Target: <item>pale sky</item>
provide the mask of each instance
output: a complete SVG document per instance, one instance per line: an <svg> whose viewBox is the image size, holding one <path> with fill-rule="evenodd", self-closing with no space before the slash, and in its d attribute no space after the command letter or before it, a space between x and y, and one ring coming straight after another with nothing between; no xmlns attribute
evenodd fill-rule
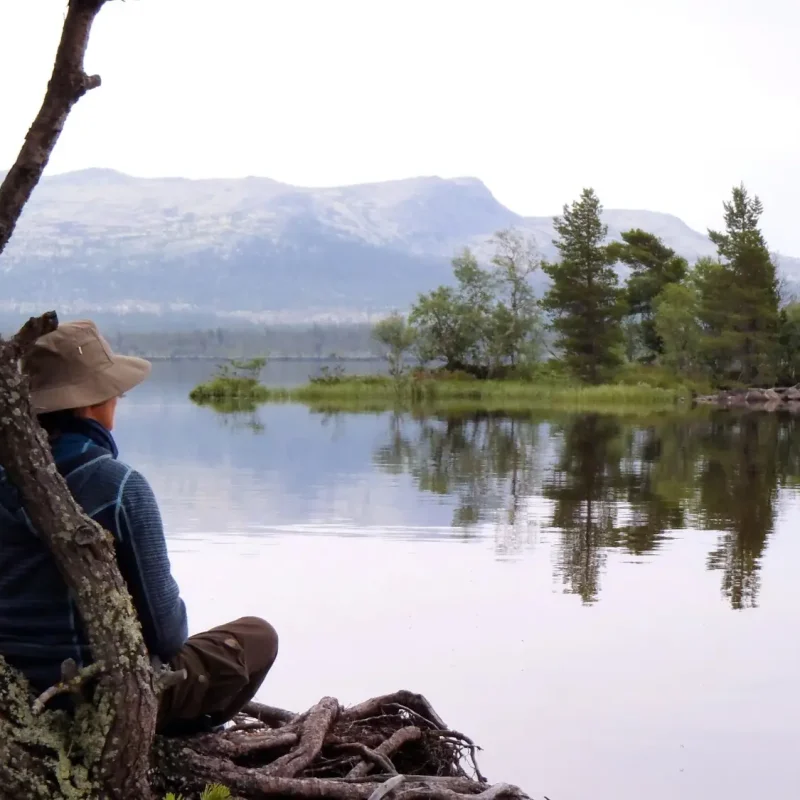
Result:
<svg viewBox="0 0 800 800"><path fill-rule="evenodd" d="M69 120L48 172L108 166L137 176L230 177L257 175L305 186L328 186L427 175L480 177L502 203L525 215L551 215L592 185L607 208L642 208L674 213L699 230L721 226L722 201L741 179L765 202L764 228L772 249L800 257L797 197L800 175L800 3L794 0L300 0L116 0L103 9L93 32L86 68L102 75L103 86L80 101ZM66 0L0 0L1 169L10 165L41 99L50 71Z"/></svg>

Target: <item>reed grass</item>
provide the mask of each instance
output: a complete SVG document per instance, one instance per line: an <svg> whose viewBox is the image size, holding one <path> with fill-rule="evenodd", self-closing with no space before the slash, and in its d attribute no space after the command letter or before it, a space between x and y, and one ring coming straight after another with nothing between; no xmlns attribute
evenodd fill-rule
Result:
<svg viewBox="0 0 800 800"><path fill-rule="evenodd" d="M611 410L630 407L671 408L691 401L691 392L683 387L669 388L617 384L594 386L574 384L547 384L519 381L416 380L408 377L398 380L382 376L355 376L316 382L295 388L271 388L266 390L265 402L300 402L308 405L373 410L427 406L452 409L521 410L537 408L555 408L567 410Z"/></svg>

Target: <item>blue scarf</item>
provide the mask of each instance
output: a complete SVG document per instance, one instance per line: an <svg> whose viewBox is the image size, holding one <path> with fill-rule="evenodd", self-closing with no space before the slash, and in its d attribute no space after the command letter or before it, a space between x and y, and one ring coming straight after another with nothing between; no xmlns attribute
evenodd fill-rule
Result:
<svg viewBox="0 0 800 800"><path fill-rule="evenodd" d="M54 460L58 463L79 455L84 452L93 444L109 452L113 458L118 458L118 449L111 432L95 420L80 418L71 414L58 421L58 433L51 440L51 447Z"/></svg>
<svg viewBox="0 0 800 800"><path fill-rule="evenodd" d="M57 418L56 425L57 431L52 434L50 439L51 451L57 466L68 466L69 462L85 453L92 446L97 446L107 452L114 458L118 458L118 449L112 434L103 426L94 420L77 418L71 412ZM22 506L17 490L10 482L4 469L0 465L0 504L12 514Z"/></svg>

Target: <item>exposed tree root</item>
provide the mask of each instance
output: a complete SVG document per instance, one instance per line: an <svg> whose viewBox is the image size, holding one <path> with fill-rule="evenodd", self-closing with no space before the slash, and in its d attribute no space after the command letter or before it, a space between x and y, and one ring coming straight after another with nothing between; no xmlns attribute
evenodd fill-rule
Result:
<svg viewBox="0 0 800 800"><path fill-rule="evenodd" d="M160 738L155 745L155 780L157 791L173 791L196 796L209 783L225 784L235 797L247 800L262 798L324 798L328 800L461 800L528 797L520 788L503 783L490 786L477 769L474 743L461 733L449 729L423 696L402 691L344 709L334 698L326 697L302 715L251 703L225 732L173 739Z"/></svg>

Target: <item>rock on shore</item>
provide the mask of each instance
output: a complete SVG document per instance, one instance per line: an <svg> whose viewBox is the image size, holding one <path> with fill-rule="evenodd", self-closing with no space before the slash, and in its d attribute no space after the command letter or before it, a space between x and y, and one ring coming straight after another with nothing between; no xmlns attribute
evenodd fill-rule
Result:
<svg viewBox="0 0 800 800"><path fill-rule="evenodd" d="M791 387L771 388L766 389L758 388L752 388L732 390L723 390L716 394L699 396L695 398L695 403L702 405L712 405L725 408L757 408L770 411L780 410L795 413L800 413L800 384Z"/></svg>

